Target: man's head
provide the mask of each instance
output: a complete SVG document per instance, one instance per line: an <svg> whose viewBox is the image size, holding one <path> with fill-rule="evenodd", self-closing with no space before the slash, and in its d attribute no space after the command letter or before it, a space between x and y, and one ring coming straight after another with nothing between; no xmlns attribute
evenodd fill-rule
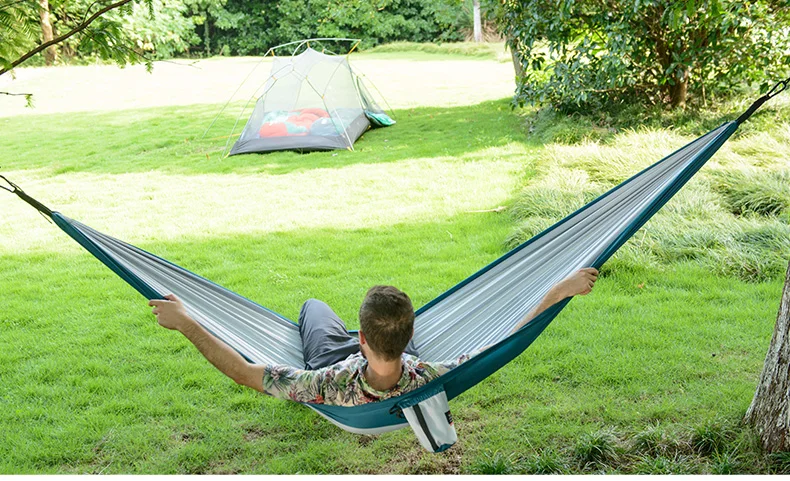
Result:
<svg viewBox="0 0 790 481"><path fill-rule="evenodd" d="M367 293L361 305L359 314L360 322L360 330L363 335L363 354L366 346L379 358L388 361L399 359L413 334L415 314L410 298L403 292L392 286L374 286Z"/></svg>

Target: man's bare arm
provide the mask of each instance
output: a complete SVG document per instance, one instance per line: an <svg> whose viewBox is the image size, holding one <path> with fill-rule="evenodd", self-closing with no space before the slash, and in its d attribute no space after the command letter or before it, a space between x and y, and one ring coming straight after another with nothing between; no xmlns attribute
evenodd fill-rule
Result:
<svg viewBox="0 0 790 481"><path fill-rule="evenodd" d="M201 354L219 370L238 384L246 386L262 392L264 370L266 366L262 364L250 364L238 353L229 346L215 337L189 316L180 300L171 294L166 296L166 300L151 300L148 305L154 307L153 314L157 317L159 324L168 329L179 331L199 350Z"/></svg>
<svg viewBox="0 0 790 481"><path fill-rule="evenodd" d="M524 317L510 333L513 334L533 319L550 307L559 302L569 297L588 294L593 288L598 276L598 270L590 267L581 269L553 286L547 293L538 305L528 314Z"/></svg>

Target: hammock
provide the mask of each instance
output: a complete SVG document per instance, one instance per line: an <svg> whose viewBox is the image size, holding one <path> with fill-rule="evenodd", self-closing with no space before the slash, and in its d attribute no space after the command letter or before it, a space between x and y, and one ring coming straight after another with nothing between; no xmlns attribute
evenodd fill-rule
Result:
<svg viewBox="0 0 790 481"><path fill-rule="evenodd" d="M630 178L538 235L512 250L419 309L416 314L414 339L423 361L439 361L454 358L487 345L492 347L417 390L387 400L351 407L305 404L343 429L356 433L375 434L407 426L402 410L444 391L449 400L480 382L524 351L571 300L566 299L545 311L512 335L507 335L521 319L534 308L553 285L578 269L589 266L598 268L682 187L760 105L786 88L790 78L776 85L770 92L759 99L737 120L725 123ZM165 293L173 293L182 299L189 313L208 330L253 363L285 364L302 369L304 364L298 325L276 313L170 262L51 210L22 191L19 187L1 176L12 187L3 189L16 194L55 222L59 227L139 292L148 299L161 299Z"/></svg>

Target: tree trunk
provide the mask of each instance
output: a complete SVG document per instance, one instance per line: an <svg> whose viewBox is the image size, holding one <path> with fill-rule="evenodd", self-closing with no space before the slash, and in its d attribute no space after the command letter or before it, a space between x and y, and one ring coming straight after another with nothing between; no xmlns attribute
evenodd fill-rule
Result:
<svg viewBox="0 0 790 481"><path fill-rule="evenodd" d="M53 29L50 20L50 13L48 0L38 0L39 6L40 23L42 32L42 43L51 42L54 38ZM57 57L56 45L52 45L44 50L43 55L44 53L45 64L49 66L53 65Z"/></svg>
<svg viewBox="0 0 790 481"><path fill-rule="evenodd" d="M510 51L516 77L516 83L519 84L519 78L523 77L524 72L523 67L521 61L521 57L518 52L517 46L518 44L516 39L506 38L506 45Z"/></svg>
<svg viewBox="0 0 790 481"><path fill-rule="evenodd" d="M689 69L685 69L681 75L675 78L675 84L670 87L670 98L672 107L676 107L685 108L688 88L689 76Z"/></svg>
<svg viewBox="0 0 790 481"><path fill-rule="evenodd" d="M790 386L790 264L788 266L784 288L774 332L766 358L763 370L753 401L744 418L745 422L755 427L760 437L763 449L769 452L786 451L790 450L790 405L788 401Z"/></svg>
<svg viewBox="0 0 790 481"><path fill-rule="evenodd" d="M483 41L482 34L481 12L480 9L480 0L473 0L473 26L474 42L479 43Z"/></svg>
<svg viewBox="0 0 790 481"><path fill-rule="evenodd" d="M208 57L211 55L210 44L210 38L209 19L209 15L207 11L205 12L204 33L204 43L206 56Z"/></svg>

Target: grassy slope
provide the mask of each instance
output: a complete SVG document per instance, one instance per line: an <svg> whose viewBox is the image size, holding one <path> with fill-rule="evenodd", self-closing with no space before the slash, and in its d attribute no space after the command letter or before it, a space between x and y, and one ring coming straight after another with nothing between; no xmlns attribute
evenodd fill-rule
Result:
<svg viewBox="0 0 790 481"><path fill-rule="evenodd" d="M370 438L344 433L303 408L245 392L220 375L180 337L156 327L138 295L56 229L40 220L28 207L7 198L0 206L5 223L0 229L0 379L0 472L497 472L577 469L586 434L612 428L624 442L656 423L683 440L693 428L716 422L732 425L749 404L770 334L781 285L776 278L756 284L714 274L697 264L675 262L659 270L617 269L602 278L593 296L575 300L538 341L518 359L452 403L461 440L455 448L440 456L424 453L408 430ZM514 225L506 215L466 213L507 203L518 181L529 187L545 167L545 147L525 139L519 120L502 101L475 106L398 112L398 127L368 132L353 152L240 156L219 160L217 142L193 139L215 111L212 107L186 107L115 113L2 119L4 170L42 199L88 223L134 241L293 318L305 297L321 297L354 327L357 304L372 283L393 283L411 293L420 305L502 253ZM633 461L607 464L623 471L721 471L722 460L679 450L680 454L645 455ZM763 459L747 448L735 464L740 471L766 470ZM269 210L266 190L284 194L293 190L294 200ZM315 190L307 213L299 210L301 199ZM339 191L346 210L333 206ZM370 217L370 210L394 214ZM228 214L242 209L248 217Z"/></svg>

